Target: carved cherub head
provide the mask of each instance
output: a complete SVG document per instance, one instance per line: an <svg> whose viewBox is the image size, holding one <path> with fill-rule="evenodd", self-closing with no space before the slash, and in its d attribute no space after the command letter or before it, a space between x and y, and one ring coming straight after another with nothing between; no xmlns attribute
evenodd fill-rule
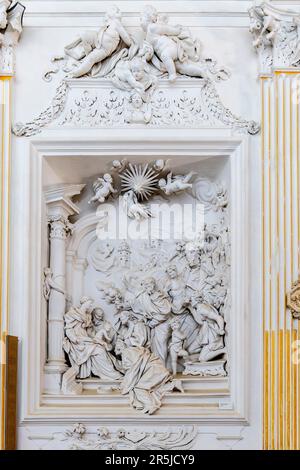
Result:
<svg viewBox="0 0 300 470"><path fill-rule="evenodd" d="M115 288L114 286L110 286L103 289L100 289L103 291L104 297L107 302L112 304L116 304L120 303L122 299L122 295L119 289Z"/></svg>
<svg viewBox="0 0 300 470"><path fill-rule="evenodd" d="M129 101L135 109L141 109L144 103L142 98L140 94L136 92L135 92L131 94Z"/></svg>
<svg viewBox="0 0 300 470"><path fill-rule="evenodd" d="M145 72L145 65L143 61L140 57L136 57L132 59L130 63L130 69L133 76L135 80L140 81L144 78Z"/></svg>
<svg viewBox="0 0 300 470"><path fill-rule="evenodd" d="M141 21L141 25L144 30L147 30L147 26L151 23L156 23L158 19L158 13L156 9L151 5L146 5L143 11L142 10Z"/></svg>
<svg viewBox="0 0 300 470"><path fill-rule="evenodd" d="M107 20L116 19L114 18L121 19L121 14L122 16L120 9L116 6L118 5L113 4L106 13L105 18Z"/></svg>
<svg viewBox="0 0 300 470"><path fill-rule="evenodd" d="M103 177L104 181L109 182L107 183L112 183L113 181L113 180L112 176L108 173L104 174Z"/></svg>
<svg viewBox="0 0 300 470"><path fill-rule="evenodd" d="M161 189L166 187L167 183L165 179L163 178L161 178L160 180L159 178L158 185Z"/></svg>

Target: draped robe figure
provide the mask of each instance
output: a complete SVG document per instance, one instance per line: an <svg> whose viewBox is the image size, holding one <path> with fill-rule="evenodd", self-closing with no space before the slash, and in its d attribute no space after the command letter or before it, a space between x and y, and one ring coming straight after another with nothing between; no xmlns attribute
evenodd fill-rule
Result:
<svg viewBox="0 0 300 470"><path fill-rule="evenodd" d="M103 343L95 337L95 338L88 337L87 329L91 324L91 316L86 307L88 300L81 300L81 307L73 307L65 314L65 332L66 336L64 340L63 346L70 360L72 367L80 368L76 377L83 379L89 377L92 373L102 379L110 379L117 380L123 376L117 369L117 360L107 350L103 341Z"/></svg>
<svg viewBox="0 0 300 470"><path fill-rule="evenodd" d="M126 347L131 346L135 346L150 347L150 329L148 325L141 319L137 320L130 312L126 311L121 311L119 318L119 322L117 326L117 336L115 352L119 355L122 350Z"/></svg>
<svg viewBox="0 0 300 470"><path fill-rule="evenodd" d="M130 347L123 350L122 357L122 363L125 373L124 378L121 384L121 393L124 395L129 394L130 403L135 409L143 411L145 413L151 414L161 407L161 400L166 393L176 388L182 390L179 381L172 381L170 373L165 367L161 360L147 349L142 347Z"/></svg>
<svg viewBox="0 0 300 470"><path fill-rule="evenodd" d="M205 362L213 359L226 352L226 348L224 346L225 323L223 318L215 308L209 304L201 303L201 294L199 297L195 296L193 303L194 307L192 313L194 318L200 326L199 334L192 346L194 352L200 352L199 357L199 362Z"/></svg>
<svg viewBox="0 0 300 470"><path fill-rule="evenodd" d="M171 314L171 303L168 297L163 292L158 289L154 278L149 278L143 281L142 291L137 295L132 304L132 309L134 313L142 315L147 318L149 327L152 329L151 336L151 349L166 365L166 361L168 352L167 345L171 332L169 321Z"/></svg>

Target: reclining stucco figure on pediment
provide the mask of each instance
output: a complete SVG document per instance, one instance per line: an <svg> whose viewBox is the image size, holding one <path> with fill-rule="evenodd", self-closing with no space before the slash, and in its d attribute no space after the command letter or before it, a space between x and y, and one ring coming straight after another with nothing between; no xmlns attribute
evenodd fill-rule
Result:
<svg viewBox="0 0 300 470"><path fill-rule="evenodd" d="M227 79L230 73L224 68L219 68L211 58L204 58L201 53L202 47L199 39L193 39L189 29L181 25L168 25L168 16L159 14L153 6L147 5L142 12L140 22L143 33L143 39L139 40L124 27L122 23L121 12L117 6L112 6L105 16L104 23L98 31L86 31L64 48L65 55L57 58L68 62L65 66L68 76L73 78L77 78L85 76L102 77L113 75L119 61L126 62L127 70L123 69L131 88L141 88L139 80L131 71L131 60L138 56L144 63L148 63L148 72L158 76L167 76L170 81L174 81L178 76L182 75L204 79L215 80Z"/></svg>
<svg viewBox="0 0 300 470"><path fill-rule="evenodd" d="M117 6L112 6L107 13L99 30L83 32L64 48L64 54L55 56L52 60L53 67L44 74L45 81L51 81L55 73L62 78L51 105L36 118L28 123L16 123L12 131L19 136L30 136L38 132L63 114L63 118L57 125L75 124L84 127L106 127L136 125L159 126L164 125L188 127L198 125L204 120L212 125L219 122L228 127L242 129L253 135L260 130L257 123L239 118L223 105L214 84L230 77L229 71L224 67L220 67L214 59L203 55L202 46L199 40L192 37L190 30L186 26L169 24L166 14L159 14L153 6L147 5L142 12L140 20L139 30L132 33L123 25L121 12ZM83 95L69 96L75 81L82 84ZM184 90L184 79L195 82L195 92ZM89 79L93 81L89 83L89 89L95 88L95 98L89 98L89 92L83 88ZM83 114L87 107L92 112L88 124ZM164 90L159 89L162 83L170 85ZM173 94L177 87L181 88L181 94Z"/></svg>

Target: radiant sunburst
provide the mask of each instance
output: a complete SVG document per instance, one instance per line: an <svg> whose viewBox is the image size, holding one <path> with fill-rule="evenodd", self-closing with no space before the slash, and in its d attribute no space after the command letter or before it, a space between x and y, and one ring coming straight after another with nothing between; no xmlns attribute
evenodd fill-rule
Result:
<svg viewBox="0 0 300 470"><path fill-rule="evenodd" d="M135 165L129 164L129 168L128 168L120 175L122 188L122 192L126 192L131 190L141 199L147 199L155 192L157 188L157 184L158 180L156 172L152 169L148 167L148 164L142 165Z"/></svg>

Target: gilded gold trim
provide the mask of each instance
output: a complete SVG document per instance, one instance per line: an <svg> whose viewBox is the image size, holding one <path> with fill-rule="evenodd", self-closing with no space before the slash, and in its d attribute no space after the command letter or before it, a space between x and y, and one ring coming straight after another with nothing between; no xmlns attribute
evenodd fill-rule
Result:
<svg viewBox="0 0 300 470"><path fill-rule="evenodd" d="M294 85L299 86L300 70L292 70L278 69L270 76L261 77L262 121L262 241L263 284L262 288L264 341L263 348L263 448L271 450L280 449L300 450L300 409L299 405L300 389L300 364L293 363L293 342L300 339L300 327L298 322L292 318L286 310L286 292L290 281L299 270L300 262L300 220L299 207L300 193L299 136L299 103L295 100ZM298 283L293 285L292 292L287 300L289 306L300 298L300 278Z"/></svg>

